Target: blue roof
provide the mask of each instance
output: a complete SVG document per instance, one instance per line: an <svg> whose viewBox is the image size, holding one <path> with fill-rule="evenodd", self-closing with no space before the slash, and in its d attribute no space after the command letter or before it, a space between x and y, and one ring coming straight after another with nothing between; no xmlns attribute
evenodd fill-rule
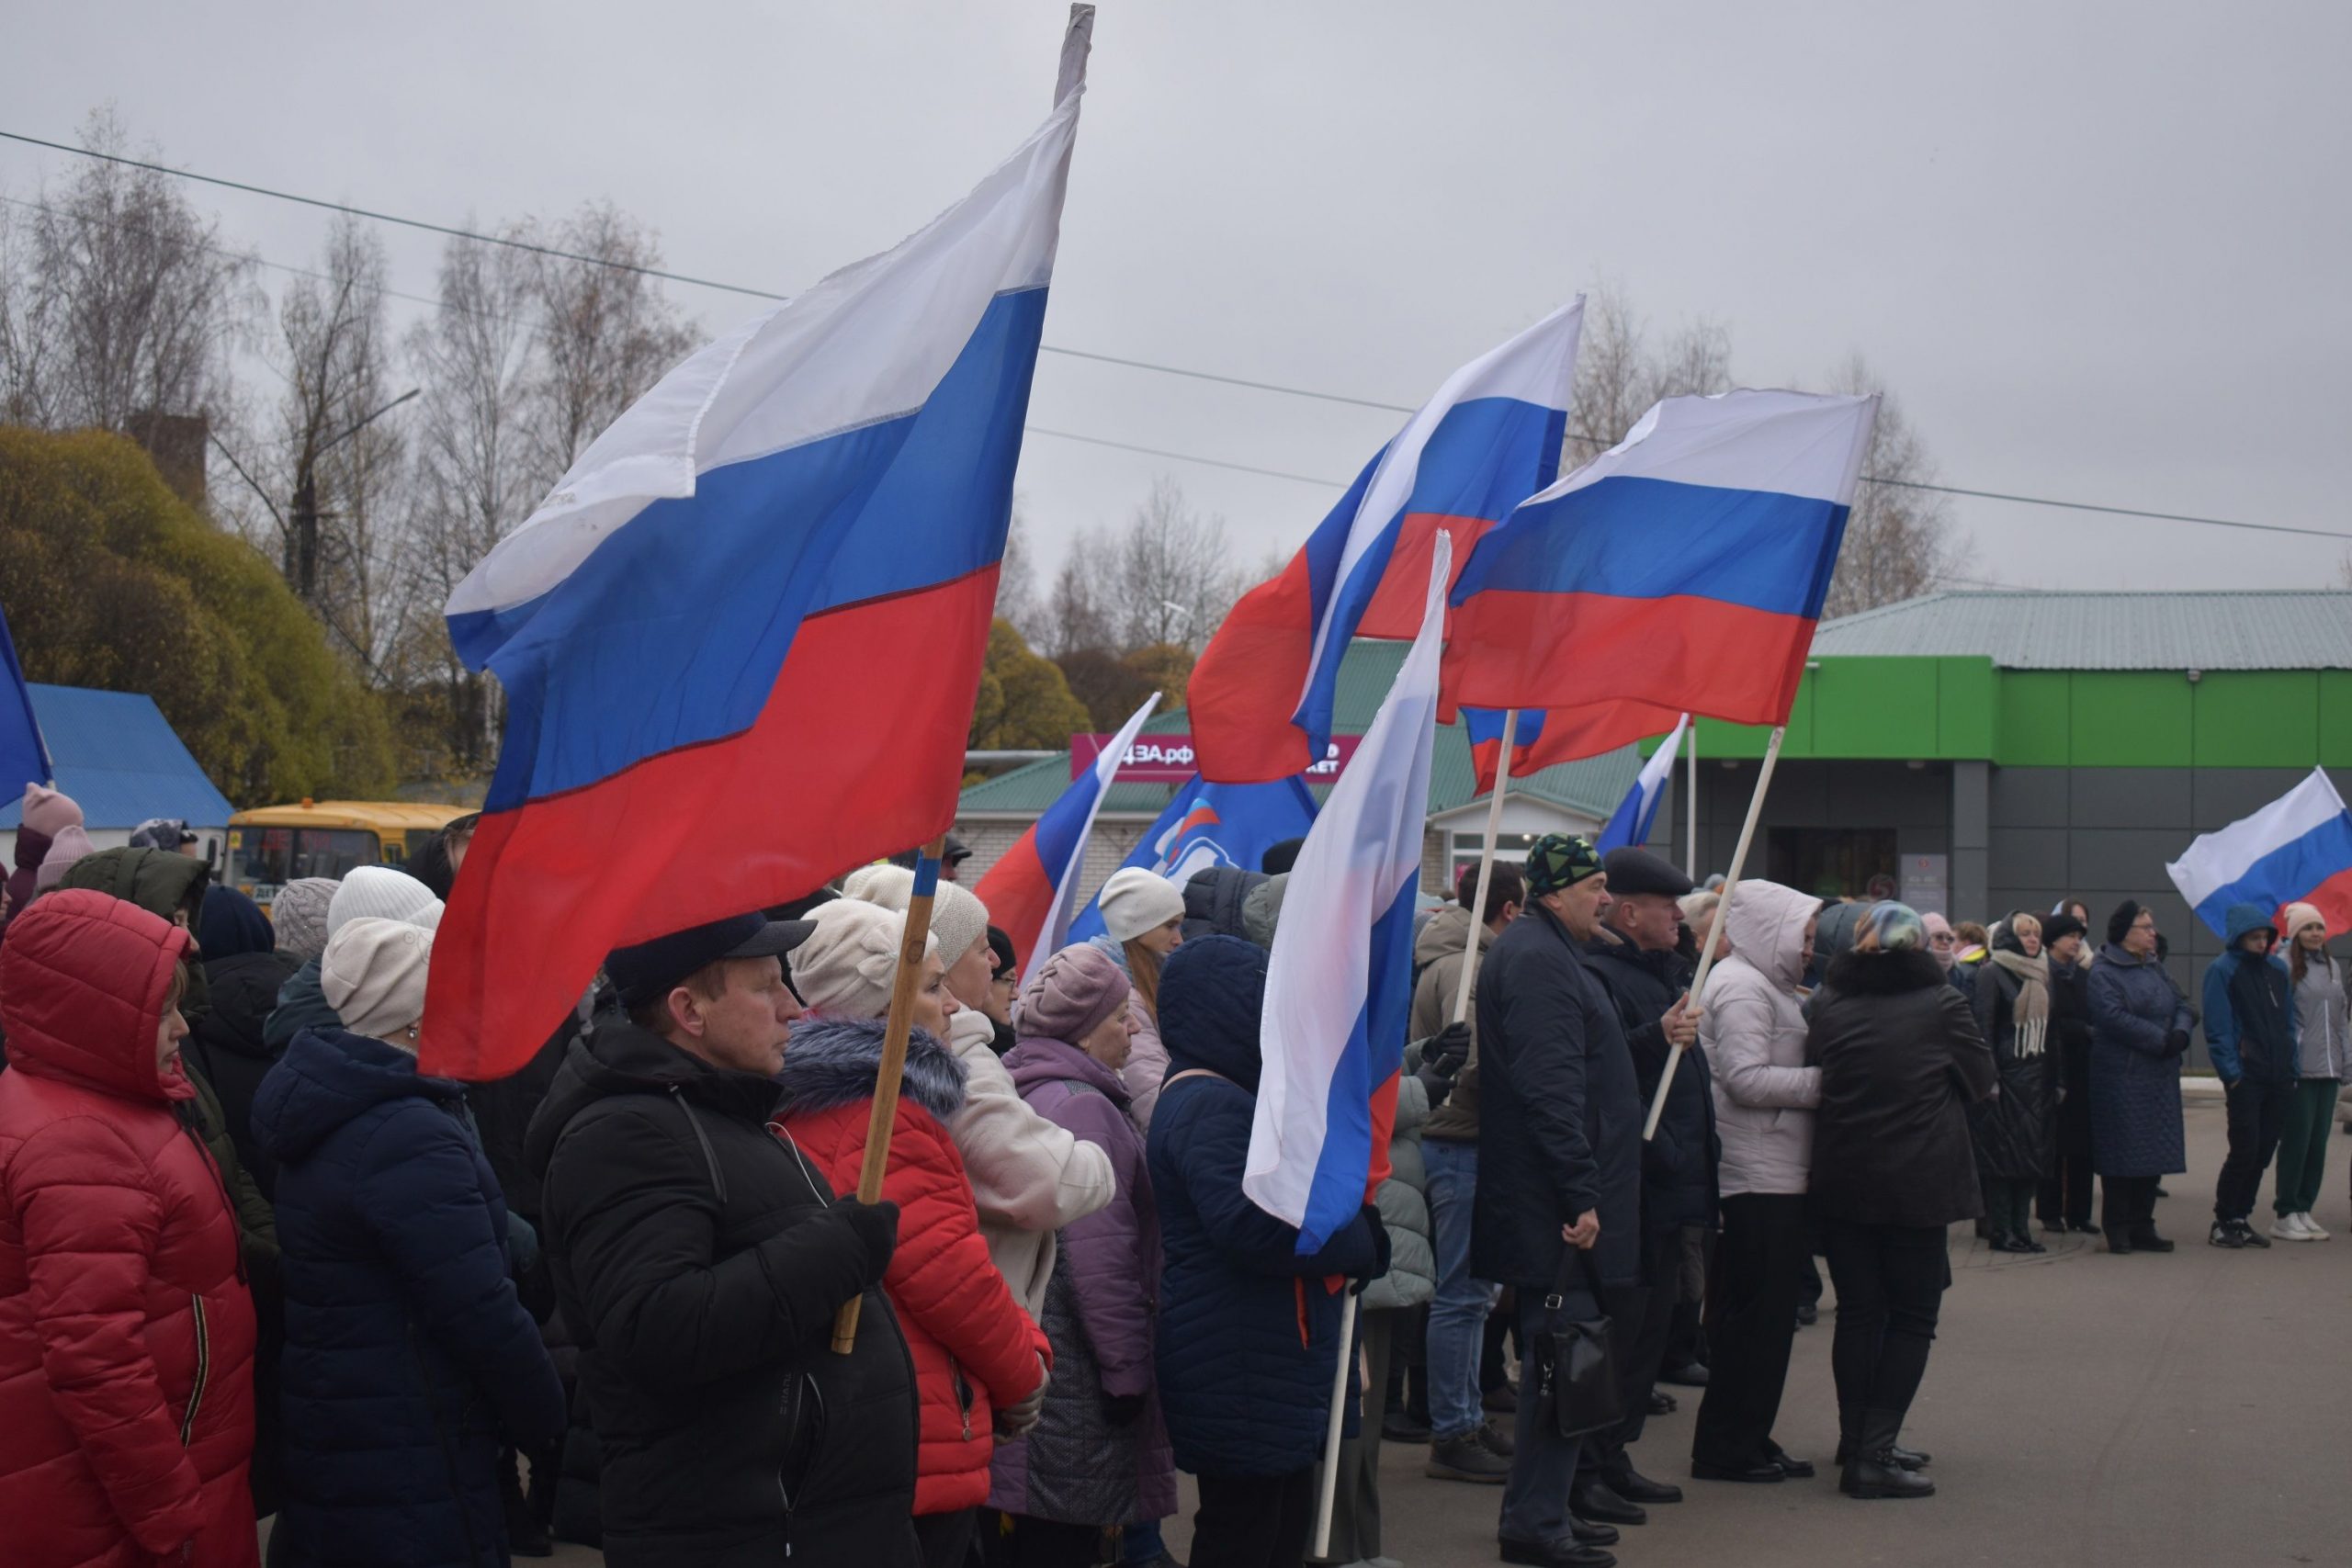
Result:
<svg viewBox="0 0 2352 1568"><path fill-rule="evenodd" d="M210 782L151 698L145 694L28 683L32 705L56 773L55 785L80 805L87 828L127 830L153 817L178 818L196 827L224 827L235 807ZM0 781L0 830L18 827L25 781Z"/></svg>

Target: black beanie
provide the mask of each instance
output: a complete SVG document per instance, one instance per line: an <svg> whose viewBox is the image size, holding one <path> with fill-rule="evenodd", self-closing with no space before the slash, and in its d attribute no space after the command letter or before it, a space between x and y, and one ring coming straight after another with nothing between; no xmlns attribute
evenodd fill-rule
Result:
<svg viewBox="0 0 2352 1568"><path fill-rule="evenodd" d="M2043 945L2045 949L2067 936L2086 933L2084 923L2070 914L2057 913L2041 918Z"/></svg>
<svg viewBox="0 0 2352 1568"><path fill-rule="evenodd" d="M2136 901L2126 898L2111 915L2107 927L2108 941L2111 945L2121 946L2129 931L2136 922L2144 907Z"/></svg>
<svg viewBox="0 0 2352 1568"><path fill-rule="evenodd" d="M994 958L996 975L1001 976L1008 972L1017 973L1017 961L1013 944L1008 933L1000 927L989 925L987 929L987 939Z"/></svg>

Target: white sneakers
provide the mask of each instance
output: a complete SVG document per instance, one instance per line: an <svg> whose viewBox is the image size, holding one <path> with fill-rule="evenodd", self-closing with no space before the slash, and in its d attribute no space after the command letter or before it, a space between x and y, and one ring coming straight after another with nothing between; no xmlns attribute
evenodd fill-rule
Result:
<svg viewBox="0 0 2352 1568"><path fill-rule="evenodd" d="M2330 1233L2320 1227L2308 1213L2299 1213L2278 1216L2268 1231L2273 1238L2293 1242L2314 1242L2329 1239Z"/></svg>

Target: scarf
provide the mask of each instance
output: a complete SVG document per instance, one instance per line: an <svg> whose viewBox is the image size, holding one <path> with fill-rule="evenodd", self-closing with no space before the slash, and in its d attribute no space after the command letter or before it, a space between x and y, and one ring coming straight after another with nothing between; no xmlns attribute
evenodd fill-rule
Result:
<svg viewBox="0 0 2352 1568"><path fill-rule="evenodd" d="M2030 958L2019 952L1996 948L1987 954L1990 962L2000 966L2018 979L2021 987L2013 1009L2016 1055L2022 1058L2043 1055L2050 1007L2049 967L2046 953Z"/></svg>

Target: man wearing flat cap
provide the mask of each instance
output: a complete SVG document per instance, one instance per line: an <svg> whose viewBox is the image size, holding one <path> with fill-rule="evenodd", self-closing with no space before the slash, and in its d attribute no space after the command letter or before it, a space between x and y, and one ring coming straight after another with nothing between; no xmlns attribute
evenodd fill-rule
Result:
<svg viewBox="0 0 2352 1568"><path fill-rule="evenodd" d="M1611 897L1603 863L1586 840L1552 833L1532 845L1523 871L1530 900L1525 912L1493 942L1480 968L1476 1018L1480 1064L1480 1179L1475 1201L1472 1270L1476 1277L1517 1287L1523 1365L1510 1473L1505 1484L1498 1534L1502 1562L1549 1568L1600 1568L1614 1560L1597 1548L1615 1533L1573 1517L1570 1499L1580 1440L1561 1438L1542 1390L1553 1333L1567 1322L1598 1316L1600 1297L1639 1283L1639 1175L1643 1108L1623 1026L1581 951L1598 936Z"/></svg>
<svg viewBox="0 0 2352 1568"><path fill-rule="evenodd" d="M864 1568L915 1568L921 1558L911 1528L917 1409L907 1348L879 1284L896 1243L896 1207L841 1199L769 1121L781 1094L775 1079L800 1009L781 962L814 928L747 913L610 953L604 967L627 1014L572 1043L529 1133L526 1158L543 1174L542 1223L559 1301L582 1346L581 1389L602 1447L602 1545L611 1568L855 1561ZM864 1298L854 1353L834 1356L828 1347L837 1308Z"/></svg>

